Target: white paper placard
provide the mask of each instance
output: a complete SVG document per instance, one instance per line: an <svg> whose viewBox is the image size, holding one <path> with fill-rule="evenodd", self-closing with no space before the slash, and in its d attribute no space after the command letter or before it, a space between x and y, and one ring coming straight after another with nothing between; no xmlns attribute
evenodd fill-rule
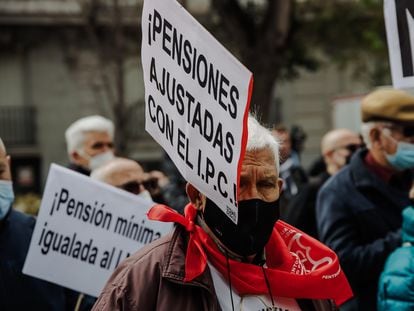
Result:
<svg viewBox="0 0 414 311"><path fill-rule="evenodd" d="M145 88L146 120L146 129L168 154L186 180L211 199L235 222L237 222L237 190L239 162L243 152L247 135L247 120L252 82L252 74L185 10L176 0L145 0L142 17L142 47L141 51Z"/></svg>
<svg viewBox="0 0 414 311"><path fill-rule="evenodd" d="M172 230L172 224L148 220L146 214L148 210L154 203L138 197L129 193L54 164L52 164L50 169L37 220L26 261L23 269L23 273L67 287L92 296L98 296L112 272L121 261L145 245L157 239Z"/></svg>
<svg viewBox="0 0 414 311"><path fill-rule="evenodd" d="M394 88L410 88L414 87L414 1L410 0L384 0L384 13L387 35L388 46L393 84Z"/></svg>

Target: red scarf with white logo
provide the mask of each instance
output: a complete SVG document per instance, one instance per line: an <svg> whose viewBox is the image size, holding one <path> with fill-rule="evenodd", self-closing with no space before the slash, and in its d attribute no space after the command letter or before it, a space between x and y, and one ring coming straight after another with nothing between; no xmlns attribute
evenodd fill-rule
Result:
<svg viewBox="0 0 414 311"><path fill-rule="evenodd" d="M266 260L265 272L270 284L272 294L279 297L302 299L333 299L338 306L352 297L352 291L344 274L341 269L338 259L335 253L323 244L295 228L279 220L275 225L271 236L265 248ZM194 222L198 212L192 204L188 204L185 209L185 217L165 205L154 205L148 213L148 219L166 222L174 222L183 226L189 235L185 266L185 281L191 281L205 271L208 259L214 266L226 279L228 278L227 259L207 233ZM261 266L229 259L231 283L240 295L257 295L268 294L268 289Z"/></svg>

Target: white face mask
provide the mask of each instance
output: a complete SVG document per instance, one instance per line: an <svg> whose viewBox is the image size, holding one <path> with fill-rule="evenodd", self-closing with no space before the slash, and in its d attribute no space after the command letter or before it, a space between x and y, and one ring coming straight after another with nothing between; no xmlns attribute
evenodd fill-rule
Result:
<svg viewBox="0 0 414 311"><path fill-rule="evenodd" d="M89 166L90 170L93 170L97 168L114 159L114 155L112 151L106 151L106 152L99 154L89 158Z"/></svg>
<svg viewBox="0 0 414 311"><path fill-rule="evenodd" d="M142 191L138 194L136 195L139 197L148 202L153 202L151 195L149 192L150 191L145 190L143 191Z"/></svg>
<svg viewBox="0 0 414 311"><path fill-rule="evenodd" d="M346 156L345 158L342 154L338 154L338 152L335 152L333 156L333 160L334 160L337 167L340 168L341 168L346 165Z"/></svg>

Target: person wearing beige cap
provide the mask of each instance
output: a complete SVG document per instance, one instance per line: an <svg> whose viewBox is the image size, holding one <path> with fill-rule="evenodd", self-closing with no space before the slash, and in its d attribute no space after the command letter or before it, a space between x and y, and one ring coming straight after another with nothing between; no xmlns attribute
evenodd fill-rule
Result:
<svg viewBox="0 0 414 311"><path fill-rule="evenodd" d="M379 89L367 95L361 102L362 127L361 131L367 147L356 152L347 166L325 183L318 195L316 210L318 233L320 240L336 251L354 292L355 298L340 310L376 310L376 297L379 276L382 271L386 258L401 242L400 230L402 221L401 211L410 204L409 193L413 181L414 155L414 97L404 91L392 89Z"/></svg>

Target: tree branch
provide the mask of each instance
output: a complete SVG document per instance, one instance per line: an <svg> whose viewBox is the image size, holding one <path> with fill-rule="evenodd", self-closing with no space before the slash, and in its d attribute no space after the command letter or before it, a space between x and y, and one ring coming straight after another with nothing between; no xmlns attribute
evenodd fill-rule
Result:
<svg viewBox="0 0 414 311"><path fill-rule="evenodd" d="M268 0L267 3L268 3L266 13L262 22L259 28L259 34L257 34L261 36L261 41L269 44L274 49L283 47L286 45L286 41L289 34L291 22L292 18L293 6L292 0Z"/></svg>

